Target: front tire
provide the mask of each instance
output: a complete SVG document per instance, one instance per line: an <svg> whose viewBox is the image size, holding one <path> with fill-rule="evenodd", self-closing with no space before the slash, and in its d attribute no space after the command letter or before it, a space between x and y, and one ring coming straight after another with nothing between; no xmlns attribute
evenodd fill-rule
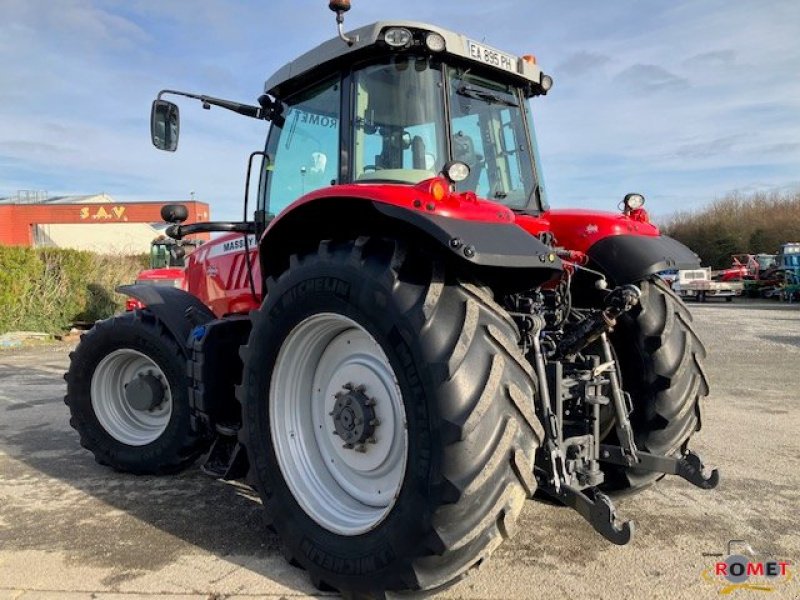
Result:
<svg viewBox="0 0 800 600"><path fill-rule="evenodd" d="M439 589L452 584L485 559L511 533L525 499L536 490L531 466L543 432L533 410L534 375L517 348L518 333L513 322L484 289L456 280L435 258L420 251L408 252L394 241L364 238L336 245L324 241L317 252L293 258L290 269L269 284L264 306L254 314L249 344L243 350L244 376L239 395L244 411L243 439L269 520L282 539L289 560L306 568L317 587L332 587L356 598L382 598L387 591ZM348 430L350 424L365 416L380 421L370 432ZM345 419L347 400L353 413Z"/></svg>
<svg viewBox="0 0 800 600"><path fill-rule="evenodd" d="M138 474L163 474L176 472L191 464L208 445L191 431L185 360L178 344L150 312L143 310L123 314L97 323L83 338L71 356L70 368L65 377L68 386L65 401L71 412L70 425L80 433L80 444L93 453L97 462L120 471Z"/></svg>

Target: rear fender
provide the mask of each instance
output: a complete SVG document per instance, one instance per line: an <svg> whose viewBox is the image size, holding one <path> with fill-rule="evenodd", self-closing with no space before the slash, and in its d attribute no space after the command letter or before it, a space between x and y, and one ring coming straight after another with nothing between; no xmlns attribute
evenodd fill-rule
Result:
<svg viewBox="0 0 800 600"><path fill-rule="evenodd" d="M514 224L513 217L500 216L498 208L487 209L491 203L476 204L474 213L466 201L460 211L426 198L418 187L403 186L397 193L412 194L411 209L400 203L365 197L370 187L361 185L361 197L320 197L296 204L272 222L260 242L260 261L265 278L275 276L287 268L290 256L295 253L314 250L320 241L328 239L340 240L353 239L362 235L379 235L394 236L414 242L426 240L448 257L464 266L471 266L487 283L496 276L521 287L534 287L562 273L563 266L549 247ZM424 208L414 208L414 201ZM426 206L435 206L437 210L429 210Z"/></svg>
<svg viewBox="0 0 800 600"><path fill-rule="evenodd" d="M616 286L640 281L660 271L671 269L691 269L699 267L701 262L697 255L687 247L674 239L667 236L614 235L597 241L589 248L587 253L592 263L608 276Z"/></svg>
<svg viewBox="0 0 800 600"><path fill-rule="evenodd" d="M195 326L209 322L216 318L212 312L197 298L185 291L176 288L143 284L122 285L115 289L120 293L136 299L143 303L149 311L156 316L173 336L187 356L188 354L188 341L190 333Z"/></svg>

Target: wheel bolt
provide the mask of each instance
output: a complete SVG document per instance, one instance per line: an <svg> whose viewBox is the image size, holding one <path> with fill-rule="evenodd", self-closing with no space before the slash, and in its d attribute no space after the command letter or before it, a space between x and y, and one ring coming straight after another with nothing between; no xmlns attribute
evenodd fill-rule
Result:
<svg viewBox="0 0 800 600"><path fill-rule="evenodd" d="M377 426L379 426L381 423L379 419L377 418L375 418L371 420L369 424L374 427Z"/></svg>
<svg viewBox="0 0 800 600"><path fill-rule="evenodd" d="M359 445L355 447L355 450L360 453L365 453L366 451L366 446L363 444L359 444Z"/></svg>
<svg viewBox="0 0 800 600"><path fill-rule="evenodd" d="M373 436L370 437L365 441L370 444L375 444L377 443L377 439Z"/></svg>

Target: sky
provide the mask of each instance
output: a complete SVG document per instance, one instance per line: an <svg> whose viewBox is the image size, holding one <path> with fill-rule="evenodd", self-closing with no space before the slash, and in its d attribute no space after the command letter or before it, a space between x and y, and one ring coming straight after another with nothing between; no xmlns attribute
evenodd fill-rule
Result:
<svg viewBox="0 0 800 600"><path fill-rule="evenodd" d="M643 192L654 216L694 209L732 192L800 190L800 3L795 0L549 1L353 0L346 29L396 17L434 23L517 55L532 53L555 82L549 95L532 100L540 150L551 206L614 210L625 192ZM262 149L268 124L218 109L204 112L196 101L181 101L181 146L175 154L156 151L149 138L149 106L159 89L170 88L255 103L265 79L283 64L335 35L334 17L323 0L0 0L0 198L23 190L46 190L52 195L108 193L117 200L178 201L193 197L210 203L214 219L237 219L241 214L248 153Z"/></svg>

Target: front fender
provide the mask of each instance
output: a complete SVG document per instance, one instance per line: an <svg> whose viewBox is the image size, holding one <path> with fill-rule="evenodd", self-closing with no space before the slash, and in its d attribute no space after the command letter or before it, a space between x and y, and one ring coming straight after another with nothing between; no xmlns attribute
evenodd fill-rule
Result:
<svg viewBox="0 0 800 600"><path fill-rule="evenodd" d="M701 262L698 256L686 246L674 239L666 236L615 235L599 240L589 247L587 253L593 265L609 277L616 286L640 281L657 272L670 269L691 269L699 267Z"/></svg>
<svg viewBox="0 0 800 600"><path fill-rule="evenodd" d="M134 284L116 287L116 292L135 298L145 304L147 310L151 312L159 319L180 345L182 349L186 349L188 339L192 329L197 325L209 322L217 317L196 297L181 289L169 287L143 284ZM191 319L187 313L191 311Z"/></svg>

